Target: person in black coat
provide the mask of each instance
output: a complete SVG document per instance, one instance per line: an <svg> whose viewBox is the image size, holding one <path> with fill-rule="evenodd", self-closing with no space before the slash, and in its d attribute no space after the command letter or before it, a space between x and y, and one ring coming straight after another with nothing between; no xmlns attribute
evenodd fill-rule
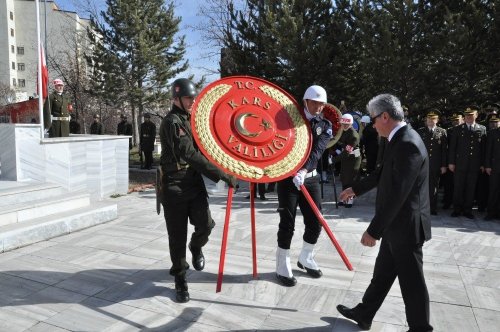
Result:
<svg viewBox="0 0 500 332"><path fill-rule="evenodd" d="M154 146L156 135L156 128L155 124L151 121L151 117L149 113L144 113L144 121L140 127L140 147L141 153L143 153L145 158L145 162L144 169L151 169L153 162L153 156Z"/></svg>
<svg viewBox="0 0 500 332"><path fill-rule="evenodd" d="M360 303L352 309L342 305L337 306L338 311L344 316L357 322L362 331L370 329L374 317L392 286L396 278L398 278L405 306L406 316L410 331L432 331L434 327L430 326L429 297L423 271L423 259L422 244L431 238L429 190L429 160L425 145L417 132L404 122L404 114L399 99L389 94L383 94L375 97L368 103L367 107L375 127L379 135L388 139L382 164L375 172L340 193L340 199L345 201L353 196L362 194L377 187L375 214L361 239L362 245L372 247L376 245L377 240L382 239L374 270L373 277Z"/></svg>
<svg viewBox="0 0 500 332"><path fill-rule="evenodd" d="M103 127L101 121L100 123L100 118L99 114L95 114L93 117L94 120L90 127L90 134L95 135L103 135Z"/></svg>
<svg viewBox="0 0 500 332"><path fill-rule="evenodd" d="M485 159L485 171L489 179L489 193L487 209L487 213L484 219L488 221L495 219L500 219L500 120L497 116L490 117L490 123L493 123L496 127L495 129L491 129L488 135Z"/></svg>

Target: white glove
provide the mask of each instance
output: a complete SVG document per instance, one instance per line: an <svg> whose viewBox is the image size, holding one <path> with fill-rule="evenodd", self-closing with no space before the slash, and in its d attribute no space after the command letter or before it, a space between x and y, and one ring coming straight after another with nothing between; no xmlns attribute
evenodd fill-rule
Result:
<svg viewBox="0 0 500 332"><path fill-rule="evenodd" d="M307 172L306 170L302 169L297 172L298 173L294 176L293 181L294 185L296 186L299 191L301 186L301 185L305 184L304 183L305 176Z"/></svg>

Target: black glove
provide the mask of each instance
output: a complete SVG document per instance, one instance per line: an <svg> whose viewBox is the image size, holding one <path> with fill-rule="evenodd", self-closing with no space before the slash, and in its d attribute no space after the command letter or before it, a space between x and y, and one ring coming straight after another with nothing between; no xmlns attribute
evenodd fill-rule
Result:
<svg viewBox="0 0 500 332"><path fill-rule="evenodd" d="M223 181L227 183L229 187L236 188L238 187L237 180L234 176L230 174L225 174L225 172L221 178Z"/></svg>

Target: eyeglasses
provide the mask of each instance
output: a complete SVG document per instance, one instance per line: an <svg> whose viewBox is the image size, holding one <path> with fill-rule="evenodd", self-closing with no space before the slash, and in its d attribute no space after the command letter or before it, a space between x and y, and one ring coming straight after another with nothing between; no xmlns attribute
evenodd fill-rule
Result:
<svg viewBox="0 0 500 332"><path fill-rule="evenodd" d="M382 112L377 115L373 117L370 117L371 123L375 123L376 119L381 116L384 112Z"/></svg>

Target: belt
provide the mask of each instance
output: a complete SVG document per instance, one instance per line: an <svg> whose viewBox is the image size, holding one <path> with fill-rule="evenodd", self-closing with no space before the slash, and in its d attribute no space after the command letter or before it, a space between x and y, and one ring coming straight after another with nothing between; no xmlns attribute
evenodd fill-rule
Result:
<svg viewBox="0 0 500 332"><path fill-rule="evenodd" d="M56 117L52 116L52 120L65 121L70 121L70 117L69 116L67 117Z"/></svg>
<svg viewBox="0 0 500 332"><path fill-rule="evenodd" d="M304 179L305 179L316 176L317 175L317 171L315 170L314 170L310 172L305 175Z"/></svg>

